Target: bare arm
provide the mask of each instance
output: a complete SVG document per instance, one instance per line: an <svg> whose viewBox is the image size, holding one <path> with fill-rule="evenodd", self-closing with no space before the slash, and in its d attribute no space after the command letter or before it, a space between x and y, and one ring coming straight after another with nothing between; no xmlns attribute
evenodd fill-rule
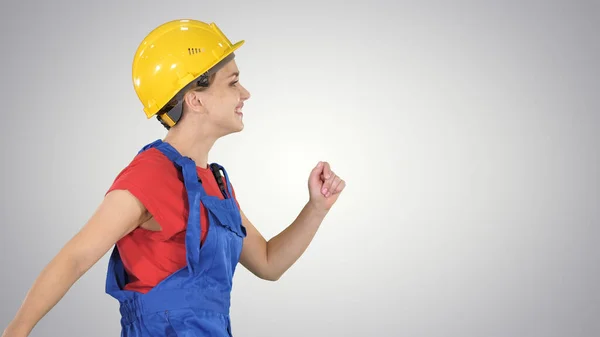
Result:
<svg viewBox="0 0 600 337"><path fill-rule="evenodd" d="M98 261L119 239L133 230L149 216L143 205L132 195L128 191L116 190L108 194L90 219L85 225L59 252L42 271L28 292L21 306L13 320L4 332L4 337L28 336L35 326L64 296L74 283Z"/></svg>
<svg viewBox="0 0 600 337"><path fill-rule="evenodd" d="M298 258L305 252L329 210L336 201L345 186L345 182L330 171L328 162L314 168L309 179L310 200L302 209L294 221L276 236L267 241L241 211L242 220L247 232L239 262L251 272L262 279L276 281L298 260Z"/></svg>
<svg viewBox="0 0 600 337"><path fill-rule="evenodd" d="M243 223L247 230L247 234L240 259L240 263L246 268L260 278L273 281L278 280L298 259L305 251L314 237L326 214L326 211L321 211L307 203L292 224L267 242L250 221L242 214Z"/></svg>

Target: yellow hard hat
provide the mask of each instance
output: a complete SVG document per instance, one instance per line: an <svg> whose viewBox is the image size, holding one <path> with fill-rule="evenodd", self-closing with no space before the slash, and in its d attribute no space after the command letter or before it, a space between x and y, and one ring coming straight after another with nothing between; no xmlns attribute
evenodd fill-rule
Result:
<svg viewBox="0 0 600 337"><path fill-rule="evenodd" d="M232 45L229 40L215 24L189 19L181 19L164 23L153 30L143 39L136 52L132 67L132 78L136 94L143 105L147 119L160 113L159 120L168 127L173 126L179 119L181 112L181 98L171 116L161 110L164 106L178 96L183 94L185 88L199 78L205 79L209 71L214 72L218 66L234 57L233 52L244 44L244 39Z"/></svg>

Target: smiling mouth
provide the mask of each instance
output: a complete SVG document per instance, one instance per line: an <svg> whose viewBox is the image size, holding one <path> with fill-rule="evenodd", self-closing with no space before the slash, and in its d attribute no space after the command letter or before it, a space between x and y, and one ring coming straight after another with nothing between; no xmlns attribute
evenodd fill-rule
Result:
<svg viewBox="0 0 600 337"><path fill-rule="evenodd" d="M242 107L243 109L243 104L240 104L240 105L236 107L235 112L237 114L241 116L243 116Z"/></svg>

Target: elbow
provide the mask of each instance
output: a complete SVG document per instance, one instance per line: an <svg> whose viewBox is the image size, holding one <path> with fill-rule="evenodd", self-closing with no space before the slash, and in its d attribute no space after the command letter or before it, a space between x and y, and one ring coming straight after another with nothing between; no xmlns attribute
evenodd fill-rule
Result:
<svg viewBox="0 0 600 337"><path fill-rule="evenodd" d="M279 280L281 276L282 275L270 275L268 276L264 276L260 278L264 280L266 281L269 281L274 282Z"/></svg>
<svg viewBox="0 0 600 337"><path fill-rule="evenodd" d="M274 271L267 270L259 275L258 275L262 280L274 282L279 280L281 277L283 273L281 273Z"/></svg>
<svg viewBox="0 0 600 337"><path fill-rule="evenodd" d="M265 280L273 282L278 281L282 275L283 274L276 274L274 275L269 275L269 277L265 278Z"/></svg>

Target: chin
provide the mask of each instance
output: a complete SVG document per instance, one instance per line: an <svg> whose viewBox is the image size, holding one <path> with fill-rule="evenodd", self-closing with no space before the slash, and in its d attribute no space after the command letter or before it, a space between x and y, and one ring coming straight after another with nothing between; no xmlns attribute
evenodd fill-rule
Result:
<svg viewBox="0 0 600 337"><path fill-rule="evenodd" d="M236 131L233 132L239 132L243 130L244 128L244 124L242 119L238 119L240 120L237 120L234 127L232 128Z"/></svg>
<svg viewBox="0 0 600 337"><path fill-rule="evenodd" d="M241 132L244 128L244 127L243 123L238 123L238 124L233 126L229 128L228 129L225 133L225 135Z"/></svg>

